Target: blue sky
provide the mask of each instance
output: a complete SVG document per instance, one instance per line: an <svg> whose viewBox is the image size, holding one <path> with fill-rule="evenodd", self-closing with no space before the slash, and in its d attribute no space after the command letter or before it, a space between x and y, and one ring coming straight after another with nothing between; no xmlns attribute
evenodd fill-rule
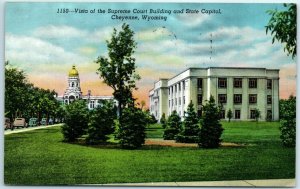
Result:
<svg viewBox="0 0 300 189"><path fill-rule="evenodd" d="M285 9L281 4L215 4L193 3L6 3L5 16L5 59L25 70L30 81L41 87L56 89L61 95L66 86L66 74L73 64L77 66L82 82L83 94L90 87L95 94L109 95L111 92L101 81L95 73L97 66L93 61L99 56L107 56L105 40L109 39L113 28L119 29L124 22L111 19L111 14L56 14L58 8L105 9L166 9L170 10L185 9L220 9L222 14L175 14L167 15L167 21L126 21L134 31L137 44L137 49L135 54L138 71L142 78L138 83L140 89L137 95L140 99L147 100L147 92L159 78L171 77L181 71L189 67L229 66L258 67L281 69L280 75L281 97L285 98L296 91L296 60L293 60L284 53L282 44L278 43L272 44L271 36L265 34L265 26L270 18L266 11L272 9ZM212 50L212 55L210 55L210 42L211 34L213 39Z"/></svg>

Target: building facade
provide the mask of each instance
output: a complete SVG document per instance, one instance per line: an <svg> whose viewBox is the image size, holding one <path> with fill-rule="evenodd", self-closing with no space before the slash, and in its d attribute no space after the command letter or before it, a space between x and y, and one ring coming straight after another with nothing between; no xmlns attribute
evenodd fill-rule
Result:
<svg viewBox="0 0 300 189"><path fill-rule="evenodd" d="M279 120L279 69L253 68L218 67L211 67L207 68L190 68L169 79L161 79L154 84L154 88L149 93L150 104L149 108L151 113L159 120L164 112L167 117L175 110L182 118L190 101L192 101L199 116L202 116L202 108L211 95L215 98L217 104L221 105L223 109L220 116L224 120L229 109L233 112L233 120L250 120L254 119L255 109L259 109L261 116L258 120Z"/></svg>
<svg viewBox="0 0 300 189"><path fill-rule="evenodd" d="M82 99L86 101L89 109L93 109L96 107L101 105L104 100L109 100L114 101L115 104L117 104L117 102L118 101L114 100L113 96L96 96L91 94L91 90L88 90L88 93L85 95L84 96L81 90L79 74L75 66L74 65L70 71L69 70L68 77L68 84L63 96L59 96L56 98L64 104L68 104L71 103L75 100L78 99Z"/></svg>

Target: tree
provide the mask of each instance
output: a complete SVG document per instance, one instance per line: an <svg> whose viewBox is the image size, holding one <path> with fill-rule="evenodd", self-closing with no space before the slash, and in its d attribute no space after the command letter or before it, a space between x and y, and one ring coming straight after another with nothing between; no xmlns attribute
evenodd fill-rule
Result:
<svg viewBox="0 0 300 189"><path fill-rule="evenodd" d="M181 119L180 117L175 110L174 110L168 118L167 125L167 126L164 132L163 136L164 140L174 140L176 135L181 131Z"/></svg>
<svg viewBox="0 0 300 189"><path fill-rule="evenodd" d="M88 125L88 116L89 112L86 104L85 101L81 100L75 100L75 101L68 105L66 107L65 123L62 127L62 133L64 137L64 141L71 142L75 141L78 137L81 137L84 133L85 135Z"/></svg>
<svg viewBox="0 0 300 189"><path fill-rule="evenodd" d="M288 55L292 55L292 59L293 58L297 55L296 48L297 44L296 40L297 32L297 9L296 4L283 4L283 6L289 9L284 11L272 10L268 10L267 13L272 16L271 17L266 28L266 32L267 34L269 30L273 36L272 43L276 40L285 45L284 50L285 52L286 50Z"/></svg>
<svg viewBox="0 0 300 189"><path fill-rule="evenodd" d="M120 143L122 148L129 149L135 149L141 147L143 143L144 145L146 135L145 130L147 122L147 118L145 117L145 113L140 109L133 106L128 106L130 107L125 108L123 112L123 116L118 120L120 121L118 134L117 134L116 138L119 139L119 143Z"/></svg>
<svg viewBox="0 0 300 189"><path fill-rule="evenodd" d="M223 129L221 124L220 123L220 109L215 103L213 96L210 96L210 98L208 102L203 106L203 116L201 122L200 120L201 126L199 134L199 147L208 148L216 148L220 146L221 140L221 136L224 129Z"/></svg>
<svg viewBox="0 0 300 189"><path fill-rule="evenodd" d="M255 108L257 109L254 109L254 118L256 121L257 123L260 117L261 117L261 113L259 109Z"/></svg>
<svg viewBox="0 0 300 189"><path fill-rule="evenodd" d="M161 123L163 128L165 129L166 128L166 124L167 120L166 121L165 113L163 113L161 119L160 118L160 123Z"/></svg>
<svg viewBox="0 0 300 189"><path fill-rule="evenodd" d="M232 118L233 116L232 110L230 108L227 112L227 116L229 123Z"/></svg>
<svg viewBox="0 0 300 189"><path fill-rule="evenodd" d="M296 143L296 97L292 96L290 96L289 99L285 100L280 100L279 106L280 110L279 112L280 114L280 121L281 125L280 127L281 135L280 137L284 146L289 147L295 147Z"/></svg>
<svg viewBox="0 0 300 189"><path fill-rule="evenodd" d="M96 144L105 142L110 138L106 135L108 135L113 133L115 128L114 125L114 120L116 117L116 113L114 108L114 104L112 102L106 101L108 102L103 102L102 106L99 106L94 109L91 113L88 125L88 132L87 130L88 135L85 141L89 144Z"/></svg>
<svg viewBox="0 0 300 189"><path fill-rule="evenodd" d="M136 81L140 79L140 76L136 72L135 60L132 56L136 47L136 43L133 38L134 32L130 29L128 24L122 24L122 31L118 32L115 28L112 35L111 40L107 42L108 53L109 59L101 56L97 58L96 62L99 66L97 72L107 85L111 87L114 91L113 94L115 98L118 102L118 109L120 117L122 116L122 109L133 99L132 94L132 90L136 88Z"/></svg>
<svg viewBox="0 0 300 189"><path fill-rule="evenodd" d="M183 122L183 130L179 133L181 134L177 135L176 140L177 142L194 143L198 142L198 138L199 132L200 130L198 117L196 112L195 111L192 101L188 104L187 112L185 112L185 118Z"/></svg>

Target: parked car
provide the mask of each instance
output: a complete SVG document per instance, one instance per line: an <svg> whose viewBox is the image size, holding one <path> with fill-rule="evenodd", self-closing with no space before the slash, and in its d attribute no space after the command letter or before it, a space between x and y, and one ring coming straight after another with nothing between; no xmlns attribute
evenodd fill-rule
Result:
<svg viewBox="0 0 300 189"><path fill-rule="evenodd" d="M4 123L5 129L13 129L12 124L13 123L11 123L9 118L5 118L5 122L4 120L5 125Z"/></svg>
<svg viewBox="0 0 300 189"><path fill-rule="evenodd" d="M27 122L26 124L25 118L17 118L14 120L13 127L13 128L17 127L21 127L26 128L27 126Z"/></svg>
<svg viewBox="0 0 300 189"><path fill-rule="evenodd" d="M37 126L37 118L30 118L29 121L28 126L30 127Z"/></svg>
<svg viewBox="0 0 300 189"><path fill-rule="evenodd" d="M42 120L40 122L41 125L47 125L47 118L42 118Z"/></svg>
<svg viewBox="0 0 300 189"><path fill-rule="evenodd" d="M53 119L51 117L48 122L48 125L53 125L54 123L53 124Z"/></svg>

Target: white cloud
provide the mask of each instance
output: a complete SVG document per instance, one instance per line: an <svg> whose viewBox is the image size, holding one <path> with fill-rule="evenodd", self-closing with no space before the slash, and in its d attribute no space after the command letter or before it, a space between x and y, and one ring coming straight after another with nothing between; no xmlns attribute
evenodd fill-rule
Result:
<svg viewBox="0 0 300 189"><path fill-rule="evenodd" d="M87 36L87 32L76 28L65 25L49 25L41 27L40 27L34 30L33 32L33 36L41 38L76 38L83 37Z"/></svg>
<svg viewBox="0 0 300 189"><path fill-rule="evenodd" d="M181 15L177 16L178 20L182 21L183 24L188 27L197 27L195 26L199 27L203 23L207 21L211 20L212 16L213 15L203 14L179 14Z"/></svg>
<svg viewBox="0 0 300 189"><path fill-rule="evenodd" d="M31 64L31 66L38 64L76 64L89 61L84 57L74 53L66 51L64 48L52 44L43 40L37 38L24 36L19 36L10 34L6 34L5 39L5 59L18 64L29 69Z"/></svg>

